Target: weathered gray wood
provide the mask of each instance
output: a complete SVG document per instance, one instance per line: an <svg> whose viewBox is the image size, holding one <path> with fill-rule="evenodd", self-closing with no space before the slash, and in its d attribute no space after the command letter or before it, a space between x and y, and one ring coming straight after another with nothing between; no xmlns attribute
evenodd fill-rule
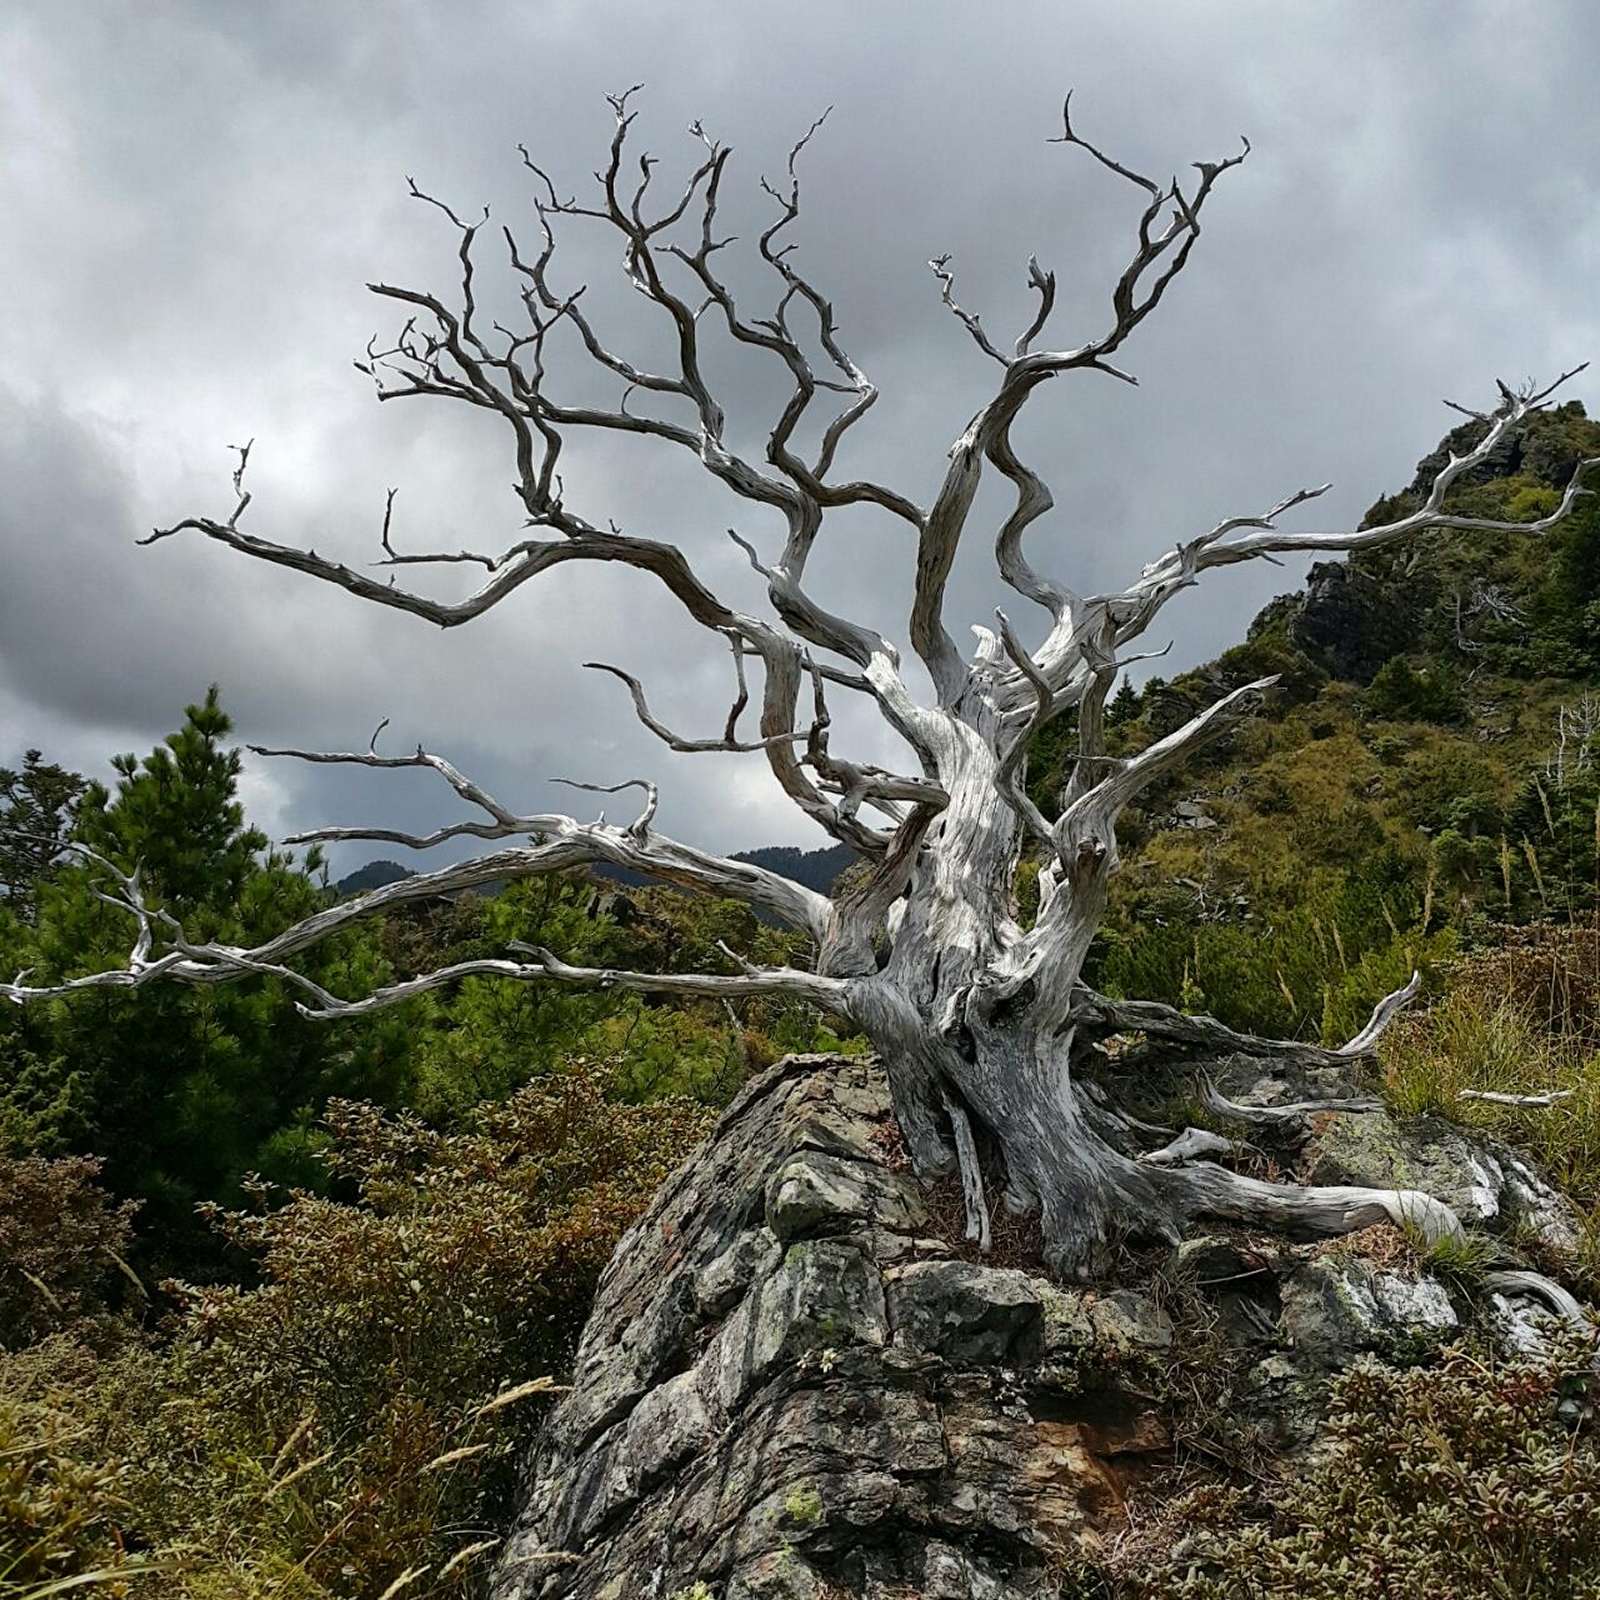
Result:
<svg viewBox="0 0 1600 1600"><path fill-rule="evenodd" d="M1486 1290L1507 1295L1528 1295L1541 1300L1559 1318L1586 1332L1592 1331L1592 1324L1580 1303L1566 1290L1544 1275L1532 1271L1504 1269L1485 1273L1483 1283Z"/></svg>
<svg viewBox="0 0 1600 1600"><path fill-rule="evenodd" d="M1557 387L1502 389L1477 445L1442 468L1416 511L1379 526L1329 532L1280 530L1279 519L1321 496L1326 486L1293 492L1261 515L1229 518L1177 544L1118 591L1090 596L1032 566L1023 540L1053 504L1044 477L1017 454L1013 424L1048 382L1075 372L1130 379L1113 360L1187 265L1213 184L1247 155L1196 164L1188 185L1147 179L1081 138L1064 107L1060 144L1083 151L1140 197L1131 262L1112 283L1103 330L1083 343L1038 349L1056 305L1054 276L1029 261L1036 311L1009 354L956 299L947 257L934 261L944 303L1000 375L948 453L941 484L926 509L888 485L832 475L840 443L873 407L878 391L842 344L830 302L795 263L788 234L801 216L796 164L817 127L796 144L755 264L773 278L775 310L741 311L720 269L719 202L730 151L705 135L683 188L657 200L655 161L624 180L635 113L621 95L607 164L589 201L567 198L529 157L540 246L531 257L505 235L527 318L517 330L484 326L472 280L480 229L424 194L458 233L462 278L456 300L381 282L370 287L409 318L397 339L363 363L384 400L425 396L466 405L507 430L526 535L498 553L396 551L391 491L379 539L388 568L481 564L486 579L466 600L441 600L246 529L248 446L240 454L229 517L188 517L143 542L191 533L446 628L468 623L567 562L622 563L649 574L734 655L735 697L720 738L685 738L658 721L636 676L613 665L643 723L675 750L756 754L800 812L866 857L866 877L830 900L777 875L669 840L654 828L656 787L646 777L578 786L644 791L643 812L627 827L507 809L442 757L278 751L299 760L435 769L482 816L418 836L387 829L323 828L303 839L375 839L419 848L464 837L515 842L475 862L438 869L324 909L252 950L195 940L145 903L136 877L99 860L108 899L130 915L135 939L125 967L60 982L0 984L16 1003L159 980L211 983L264 972L299 986L309 1016L353 1016L471 973L718 997L771 991L801 996L844 1016L882 1051L911 1157L924 1176L959 1171L974 1235L987 1234L987 1184L1014 1210L1037 1210L1050 1259L1078 1272L1123 1233L1172 1237L1191 1215L1219 1215L1326 1233L1389 1215L1449 1233L1455 1221L1425 1195L1261 1184L1189 1156L1195 1141L1137 1160L1138 1124L1086 1099L1069 1066L1075 1032L1138 1030L1173 1043L1325 1064L1365 1057L1415 985L1388 997L1358 1037L1336 1050L1257 1039L1160 1005L1105 1000L1080 983L1116 868L1118 817L1143 790L1261 707L1273 679L1245 685L1139 753L1114 759L1104 749L1104 697L1165 605L1214 567L1285 553L1366 549L1438 529L1470 528L1526 537L1553 527L1582 494L1582 462L1553 514L1524 525L1455 516L1444 495ZM573 967L541 949L530 960L468 962L363 996L335 996L294 972L292 958L335 929L426 895L601 862L755 905L815 939L817 967L671 976ZM563 498L558 462L567 437L595 430L643 438L689 453L718 488L782 527L775 556L729 530L765 584L771 616L742 613L717 596L677 546L587 519ZM912 532L907 639L933 684L931 700L912 691L893 640L820 604L806 571L829 510L871 506ZM644 371L616 348L554 274L557 223L576 215L613 232L628 282L674 330L676 358L663 372ZM1049 616L1045 640L1031 653L1003 614L964 658L946 618L948 580L990 469L1010 488L1013 504L992 539L999 577ZM730 444L708 357L717 337L772 360L789 396L759 458ZM832 748L828 687L865 695L906 748L905 772L851 760ZM627 390L615 407L566 405L544 383L556 329L574 330L584 360ZM1078 750L1062 793L1044 807L1026 793L1026 751L1033 734L1075 710ZM1031 928L1018 922L1014 886L1025 854L1040 858L1040 910ZM758 732L741 738L748 662L760 668ZM637 393L661 404L661 416L628 402Z"/></svg>
<svg viewBox="0 0 1600 1600"><path fill-rule="evenodd" d="M1464 1089L1458 1092L1458 1099L1479 1101L1515 1107L1549 1109L1574 1096L1575 1090L1553 1090L1542 1093L1522 1094Z"/></svg>

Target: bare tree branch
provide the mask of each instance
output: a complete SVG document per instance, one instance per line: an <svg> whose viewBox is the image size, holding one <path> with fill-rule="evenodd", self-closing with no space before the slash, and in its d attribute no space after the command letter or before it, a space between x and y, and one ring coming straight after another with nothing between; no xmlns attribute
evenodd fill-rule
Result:
<svg viewBox="0 0 1600 1600"><path fill-rule="evenodd" d="M764 968L734 976L695 974L661 974L569 965L542 948L513 942L510 948L535 958L527 963L488 959L458 963L397 984L382 987L355 1001L340 1001L329 995L320 1005L298 1007L305 1016L317 1020L365 1015L398 1005L425 992L470 977L493 977L521 981L555 980L575 986L623 989L641 993L717 999L776 994L806 999L825 1008L838 1008L844 999L844 983L795 968Z"/></svg>
<svg viewBox="0 0 1600 1600"><path fill-rule="evenodd" d="M438 756L277 751L302 760L437 771L472 813L422 836L391 829L317 828L299 841L373 839L420 847L467 837L511 843L478 861L438 869L325 908L252 950L196 942L145 898L136 875L106 870L97 893L131 919L127 965L51 986L18 978L0 993L16 1001L165 979L205 983L264 973L296 986L308 1015L355 1016L467 977L500 976L729 1000L768 992L797 995L846 1015L884 1053L900 1125L919 1173L960 1172L970 1235L988 1239L985 1163L1014 1210L1036 1209L1051 1264L1081 1275L1125 1232L1171 1241L1189 1218L1212 1215L1326 1235L1388 1216L1442 1238L1460 1233L1450 1208L1419 1192L1267 1185L1203 1158L1237 1153L1233 1143L1191 1128L1140 1155L1152 1130L1076 1081L1074 1042L1123 1030L1198 1053L1236 1052L1325 1068L1367 1057L1418 981L1385 998L1357 1036L1338 1049L1258 1038L1170 1007L1093 995L1080 981L1118 863L1117 818L1136 797L1259 706L1272 678L1243 686L1132 756L1107 753L1106 701L1135 644L1166 605L1214 567L1305 552L1359 550L1440 528L1538 535L1588 494L1582 462L1552 515L1520 525L1457 515L1449 492L1560 386L1501 388L1493 410L1467 411L1481 434L1437 474L1414 510L1378 527L1328 533L1285 531L1280 521L1326 492L1315 486L1178 542L1121 590L1090 596L1033 566L1025 540L1054 506L1050 487L1015 447L1013 424L1042 385L1072 371L1134 382L1118 354L1186 267L1215 185L1249 150L1160 183L1081 137L1065 103L1060 137L1137 198L1131 248L1095 337L1051 346L1057 279L1029 258L1030 319L1008 352L957 299L947 256L932 262L945 307L1000 374L953 446L927 509L888 484L834 476L837 459L878 393L845 344L831 301L797 264L801 159L823 118L796 140L754 253L769 300L749 311L733 295L720 210L731 154L695 123L696 151L676 176L635 142L634 90L614 96L609 152L592 190L568 195L524 150L538 231L531 253L503 232L521 315L492 321L475 259L487 223L410 187L455 233L459 280L452 299L386 282L369 286L404 319L387 345L374 338L360 364L384 400L431 396L495 418L511 445L520 530L498 551L443 535L414 555L394 545L395 490L384 501L378 575L244 531L251 446L238 446L231 513L157 529L145 543L187 531L448 628L478 617L551 568L576 560L618 563L649 574L734 655L734 694L719 737L685 738L655 716L639 679L620 666L589 663L625 684L641 723L676 752L758 753L797 809L865 858L830 899L772 872L698 851L656 833L657 787L646 777L573 786L602 793L642 790L643 811L626 827L512 810ZM735 973L662 975L571 966L544 949L448 967L362 997L334 996L286 964L328 932L427 896L599 862L753 905L815 939L819 972L759 968L726 950ZM573 431L654 441L693 456L717 487L757 510L752 537L730 532L766 589L762 616L746 615L719 598L680 551L568 504L560 462ZM931 704L912 693L893 640L827 605L810 567L828 512L854 504L881 512L914 534L908 642L933 684ZM967 660L957 651L945 616L950 578L987 470L1003 478L1009 506L992 535L1000 579L1048 615L1043 642L1030 652L1003 612ZM623 276L671 342L648 367L610 337L583 284L558 283L557 229L592 225L620 247ZM748 349L782 387L764 446L745 452L712 380L728 347ZM827 686L864 693L911 754L903 773L838 752ZM1026 785L1028 749L1054 718L1076 712L1076 749L1051 818ZM397 567L482 566L480 586L464 599L439 600L396 584ZM1365 1105L1356 1099L1249 1108L1206 1087L1212 1109L1253 1122ZM1016 898L1023 855L1041 854L1038 917L1024 929ZM574 404L552 375L573 358L603 398ZM757 730L741 734L753 660L761 673Z"/></svg>
<svg viewBox="0 0 1600 1600"><path fill-rule="evenodd" d="M1278 681L1273 676L1242 686L1196 715L1179 728L1135 755L1113 765L1109 773L1067 808L1053 830L1063 847L1073 838L1096 829L1104 830L1141 791L1179 766L1201 748L1232 729L1261 704L1262 695Z"/></svg>
<svg viewBox="0 0 1600 1600"><path fill-rule="evenodd" d="M447 892L504 877L520 877L602 862L693 890L740 899L820 938L827 928L830 914L827 899L781 875L747 863L730 861L684 845L653 831L654 789L645 779L607 787L556 779L568 785L607 793L642 786L649 797L644 816L625 830L598 822L586 825L560 813L515 815L444 759L420 748L408 757L383 757L371 752L330 753L250 747L259 753L308 761L380 768L428 767L441 772L457 793L488 813L489 821L456 824L422 837L371 828L322 828L291 837L290 844L371 839L424 848L452 837L469 835L489 840L528 835L539 842L528 850L503 852L489 858L496 866L473 878L474 862L412 877L344 904L382 907L401 889L416 889L398 897L407 899Z"/></svg>
<svg viewBox="0 0 1600 1600"><path fill-rule="evenodd" d="M505 882L604 860L692 890L736 897L779 915L821 938L828 925L828 901L813 891L754 865L709 857L638 827L626 830L547 817L561 826L544 842L409 877L324 908L256 947L243 948L216 941L192 941L172 917L147 903L137 878L83 845L69 846L109 877L116 892L97 891L98 899L131 916L136 935L126 966L40 986L26 983L27 972L0 986L0 996L19 1004L106 988L136 989L161 978L197 984L227 982L247 974L279 978L312 997L300 1010L314 1019L363 1015L464 977L554 978L569 982L684 995L794 994L837 1009L846 991L841 981L788 968L754 969L728 979L679 974L648 974L570 967L541 949L534 965L492 960L460 963L349 1001L336 996L284 963L332 933L393 907L492 882Z"/></svg>
<svg viewBox="0 0 1600 1600"><path fill-rule="evenodd" d="M1335 1066L1370 1057L1391 1020L1420 992L1421 976L1415 972L1406 985L1381 999L1365 1026L1342 1046L1329 1048L1300 1041L1274 1040L1233 1030L1206 1014L1188 1014L1158 1002L1112 1000L1081 985L1074 990L1071 1018L1074 1027L1104 1036L1114 1033L1139 1034L1176 1044L1190 1045L1215 1053L1233 1053L1309 1066Z"/></svg>
<svg viewBox="0 0 1600 1600"><path fill-rule="evenodd" d="M1460 516L1444 509L1448 491L1465 473L1489 459L1509 431L1547 403L1552 394L1586 366L1580 366L1562 374L1552 384L1513 391L1501 384L1501 403L1490 413L1470 413L1486 425L1482 439L1462 456L1452 455L1432 480L1422 504L1406 515L1373 527L1334 532L1287 532L1276 527L1277 517L1325 493L1328 486L1298 491L1258 518L1231 518L1202 536L1181 545L1144 569L1139 579L1118 595L1096 598L1090 605L1113 605L1123 617L1118 630L1119 643L1137 635L1173 595L1196 582L1201 573L1212 568L1280 554L1346 552L1378 547L1429 530L1461 530L1536 535L1553 529L1589 491L1583 480L1600 459L1579 461L1555 511L1528 523Z"/></svg>
<svg viewBox="0 0 1600 1600"><path fill-rule="evenodd" d="M1070 590L1037 574L1021 553L1022 533L1051 507L1052 498L1043 480L1019 461L1010 439L1010 428L1031 393L1044 381L1071 370L1096 371L1133 382L1108 359L1156 306L1185 264L1200 230L1200 214L1219 175L1242 162L1250 147L1226 161L1195 163L1200 179L1186 192L1175 181L1165 189L1111 159L1076 134L1070 121L1070 95L1063 109L1063 133L1058 141L1086 149L1098 162L1145 192L1149 198L1139 221L1135 254L1112 289L1112 328L1077 349L1026 353L1054 305L1053 283L1030 262L1030 280L1041 296L1041 311L1010 359L1002 356L951 298L947 273L942 279L946 301L986 352L1006 367L999 389L951 448L949 471L926 518L921 536L910 629L912 644L932 676L942 704L956 704L965 685L963 668L943 621L944 591L987 458L1016 485L1017 502L997 541L996 556L1003 578L1021 593L1049 609L1057 628L1076 628L1077 599Z"/></svg>
<svg viewBox="0 0 1600 1600"><path fill-rule="evenodd" d="M722 738L690 740L676 734L652 715L640 680L617 666L596 661L583 663L586 668L608 673L623 682L629 689L640 722L673 750L683 753L732 752L737 753L763 750L775 744L793 743L809 737L805 732L793 730L767 738L746 742L739 742L731 732L746 694L741 674L739 694Z"/></svg>

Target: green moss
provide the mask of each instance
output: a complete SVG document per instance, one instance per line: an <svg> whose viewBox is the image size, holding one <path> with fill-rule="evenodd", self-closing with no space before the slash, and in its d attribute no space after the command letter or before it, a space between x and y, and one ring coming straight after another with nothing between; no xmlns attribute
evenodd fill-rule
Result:
<svg viewBox="0 0 1600 1600"><path fill-rule="evenodd" d="M821 1521L824 1509L822 1497L814 1485L797 1485L787 1496L784 1503L785 1514L791 1522L803 1527L813 1527Z"/></svg>

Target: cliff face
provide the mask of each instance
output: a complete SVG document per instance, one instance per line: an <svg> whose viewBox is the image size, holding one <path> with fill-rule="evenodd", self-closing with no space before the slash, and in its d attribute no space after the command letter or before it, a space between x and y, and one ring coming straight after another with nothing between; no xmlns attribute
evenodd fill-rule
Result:
<svg viewBox="0 0 1600 1600"><path fill-rule="evenodd" d="M1416 600L1405 586L1386 584L1352 563L1322 563L1312 566L1304 592L1290 600L1289 637L1331 678L1365 685L1370 682L1386 662L1415 642Z"/></svg>
<svg viewBox="0 0 1600 1600"><path fill-rule="evenodd" d="M866 1057L791 1057L746 1088L704 1150L673 1177L612 1259L581 1347L573 1383L526 1467L523 1505L490 1590L496 1600L1043 1600L1082 1559L1098 1560L1128 1527L1128 1501L1174 1460L1174 1436L1194 1429L1187 1395L1213 1362L1235 1369L1230 1421L1282 1456L1314 1442L1326 1375L1361 1351L1414 1350L1484 1313L1512 1339L1539 1337L1530 1304L1467 1305L1458 1289L1387 1260L1227 1236L1191 1241L1135 1289L1068 1290L1024 1269L962 1259L903 1164L880 1068ZM1395 1171L1462 1189L1487 1227L1560 1205L1531 1175L1485 1153L1422 1142L1379 1112L1368 1118L1310 1118L1305 1160L1361 1182ZM1253 1077L1226 1086L1265 1100L1295 1098L1306 1086Z"/></svg>

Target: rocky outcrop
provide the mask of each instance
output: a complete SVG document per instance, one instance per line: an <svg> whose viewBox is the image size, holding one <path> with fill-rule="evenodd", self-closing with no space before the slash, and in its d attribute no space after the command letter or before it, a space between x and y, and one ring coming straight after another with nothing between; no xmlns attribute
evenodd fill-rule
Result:
<svg viewBox="0 0 1600 1600"><path fill-rule="evenodd" d="M1128 1498L1173 1461L1175 1435L1196 1436L1190 1396L1217 1363L1236 1371L1229 1427L1248 1427L1278 1453L1315 1442L1328 1375L1363 1352L1405 1357L1454 1334L1477 1312L1459 1290L1397 1260L1219 1232L1133 1274L1137 1288L1064 1289L1028 1267L1022 1240L980 1263L950 1241L944 1196L925 1196L906 1169L880 1069L867 1057L791 1057L746 1087L702 1152L674 1175L613 1257L582 1343L570 1392L552 1416L526 1468L522 1510L504 1548L491 1593L498 1600L1038 1600L1077 1561L1099 1557L1126 1525ZM1502 1299L1491 1310L1510 1338L1537 1338L1537 1316L1525 1301ZM1360 1140L1315 1157L1353 1167L1383 1159ZM1431 1161L1400 1139L1401 1160ZM1497 1196L1512 1188L1501 1161Z"/></svg>
<svg viewBox="0 0 1600 1600"><path fill-rule="evenodd" d="M1365 1109L1320 1112L1255 1127L1254 1135L1280 1165L1308 1183L1422 1191L1447 1203L1467 1227L1489 1235L1530 1238L1557 1253L1576 1249L1582 1225L1574 1205L1545 1181L1519 1152L1487 1135L1430 1115L1402 1119L1369 1098ZM1245 1108L1330 1101L1361 1094L1362 1084L1351 1079L1348 1068L1265 1063L1240 1054L1214 1062L1208 1076L1227 1098Z"/></svg>
<svg viewBox="0 0 1600 1600"><path fill-rule="evenodd" d="M1430 546L1361 551L1346 560L1319 562L1310 567L1304 591L1275 599L1257 616L1250 629L1251 639L1278 632L1333 679L1367 686L1390 658L1426 650L1443 651L1454 660L1461 627L1459 609L1461 572L1430 558ZM1581 403L1572 402L1534 413L1504 435L1487 457L1460 474L1453 493L1515 477L1553 492L1564 489L1587 449L1590 432ZM1446 434L1437 447L1418 462L1415 478L1401 495L1377 502L1362 523L1367 528L1416 510L1451 459L1469 454L1484 435L1484 423L1470 420Z"/></svg>
<svg viewBox="0 0 1600 1600"><path fill-rule="evenodd" d="M1391 657L1415 646L1417 635L1417 597L1409 588L1381 580L1354 564L1319 562L1310 569L1305 590L1294 602L1288 618L1288 636L1312 661L1335 679L1364 685L1370 682Z"/></svg>

